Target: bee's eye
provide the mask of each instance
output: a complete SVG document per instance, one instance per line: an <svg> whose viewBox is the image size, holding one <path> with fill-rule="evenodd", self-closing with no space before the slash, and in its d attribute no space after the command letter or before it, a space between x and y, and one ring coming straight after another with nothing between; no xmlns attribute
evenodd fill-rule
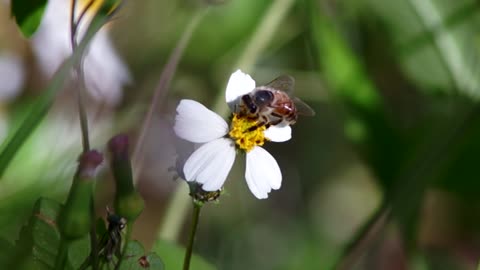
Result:
<svg viewBox="0 0 480 270"><path fill-rule="evenodd" d="M266 105L272 101L274 97L271 91L264 90L260 90L255 93L255 101L258 106Z"/></svg>

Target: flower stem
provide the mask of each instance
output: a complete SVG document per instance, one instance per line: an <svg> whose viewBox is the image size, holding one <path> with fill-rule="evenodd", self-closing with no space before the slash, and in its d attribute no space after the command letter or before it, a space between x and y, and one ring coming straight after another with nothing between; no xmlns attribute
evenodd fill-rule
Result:
<svg viewBox="0 0 480 270"><path fill-rule="evenodd" d="M79 84L77 91L77 103L81 130L83 151L85 153L90 150L89 132L87 115L84 103L84 93L85 85L83 67L83 58L74 67L73 71L74 75L74 78ZM77 3L77 0L73 0L71 5L70 24L70 32L72 52L73 54L77 48L76 34L77 35L78 26L81 22L82 17L75 21L75 11ZM92 269L94 270L98 269L98 257L97 246L96 223L92 222L89 234L90 234L90 245L92 257ZM93 196L91 199L91 206L92 220L95 220L94 201ZM86 9L90 7L93 2L91 0ZM65 241L62 237L62 243Z"/></svg>
<svg viewBox="0 0 480 270"><path fill-rule="evenodd" d="M197 229L199 220L200 212L202 205L194 202L193 205L194 205L192 217L192 224L189 241L188 244L185 254L184 261L183 270L189 270L190 266L191 256L192 256L193 246Z"/></svg>

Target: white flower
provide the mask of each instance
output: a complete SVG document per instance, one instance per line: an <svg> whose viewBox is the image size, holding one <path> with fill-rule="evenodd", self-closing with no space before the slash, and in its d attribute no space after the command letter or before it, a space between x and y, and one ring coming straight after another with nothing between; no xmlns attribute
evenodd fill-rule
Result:
<svg viewBox="0 0 480 270"><path fill-rule="evenodd" d="M85 82L90 96L99 101L112 105L118 104L122 96L122 89L124 85L130 83L131 79L129 71L114 49L110 41L108 34L108 30L104 26L94 37L85 56L84 61ZM49 0L40 25L32 39L33 50L41 69L47 77L51 78L61 64L72 52L70 40L70 10L71 0ZM92 17L93 7L80 23L78 39L82 38ZM85 5L86 1L81 0L76 9L77 16ZM96 1L96 3L101 3L101 1Z"/></svg>
<svg viewBox="0 0 480 270"><path fill-rule="evenodd" d="M246 152L246 168L245 177L250 191L259 199L267 198L270 191L279 189L282 181L282 175L276 160L265 150L261 146L266 140L276 142L284 142L291 138L291 126L278 127L273 125L267 129L263 126L250 131L249 128L257 124L254 120L239 116L234 113L230 126L224 119L201 104L192 100L181 100L177 108L177 115L175 119L174 132L181 138L191 142L203 144L186 160L183 170L186 180L199 182L205 191L216 191L222 187L233 165L238 148ZM232 109L241 96L252 91L255 87L255 81L248 75L238 70L230 76L226 91L226 101Z"/></svg>
<svg viewBox="0 0 480 270"><path fill-rule="evenodd" d="M12 100L19 95L21 91L25 81L25 69L24 64L19 56L13 53L9 52L0 52L0 82L2 82L0 85L0 102L7 102Z"/></svg>

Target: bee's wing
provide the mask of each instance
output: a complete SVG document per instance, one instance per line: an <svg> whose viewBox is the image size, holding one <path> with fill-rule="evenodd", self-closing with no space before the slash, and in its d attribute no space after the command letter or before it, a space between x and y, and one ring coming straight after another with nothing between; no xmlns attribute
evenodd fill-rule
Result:
<svg viewBox="0 0 480 270"><path fill-rule="evenodd" d="M266 87L271 88L274 90L278 90L283 91L290 95L293 93L295 83L294 78L288 75L282 75L265 85Z"/></svg>
<svg viewBox="0 0 480 270"><path fill-rule="evenodd" d="M308 105L300 99L296 97L292 97L292 99L296 107L297 111L299 115L308 116L313 116L315 115L315 111Z"/></svg>

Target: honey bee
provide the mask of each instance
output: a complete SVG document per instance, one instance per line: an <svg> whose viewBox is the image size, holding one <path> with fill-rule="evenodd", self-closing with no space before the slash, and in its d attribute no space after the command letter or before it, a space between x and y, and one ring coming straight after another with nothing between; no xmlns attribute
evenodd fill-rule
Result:
<svg viewBox="0 0 480 270"><path fill-rule="evenodd" d="M258 126L267 126L267 128L272 125L285 126L295 124L297 119L298 115L311 116L315 115L313 109L298 98L288 95L293 92L294 84L294 78L288 75L282 75L265 85L256 87L254 90L247 94L243 95L240 99L240 103L237 109L237 113L258 121Z"/></svg>

